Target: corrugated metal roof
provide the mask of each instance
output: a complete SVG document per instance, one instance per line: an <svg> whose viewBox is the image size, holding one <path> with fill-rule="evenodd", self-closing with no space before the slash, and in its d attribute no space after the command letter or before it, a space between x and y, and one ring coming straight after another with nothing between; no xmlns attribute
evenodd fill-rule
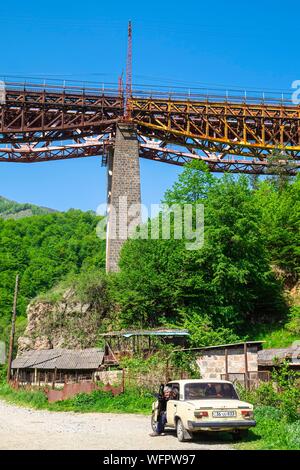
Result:
<svg viewBox="0 0 300 470"><path fill-rule="evenodd" d="M96 348L90 348L92 349L77 350L63 349L41 350L33 350L25 352L23 355L15 359L12 363L12 369L22 369L26 368L33 369L61 369L68 370L96 369L103 363L104 351Z"/></svg>
<svg viewBox="0 0 300 470"><path fill-rule="evenodd" d="M258 365L274 365L275 357L280 361L287 359L291 361L294 364L300 365L300 344L295 346L291 346L287 348L273 349L265 349L258 352Z"/></svg>
<svg viewBox="0 0 300 470"><path fill-rule="evenodd" d="M109 332L101 334L100 336L107 337L121 336L125 337L138 336L189 336L189 334L188 330L180 329L160 328L162 329L148 330L131 330L121 331Z"/></svg>

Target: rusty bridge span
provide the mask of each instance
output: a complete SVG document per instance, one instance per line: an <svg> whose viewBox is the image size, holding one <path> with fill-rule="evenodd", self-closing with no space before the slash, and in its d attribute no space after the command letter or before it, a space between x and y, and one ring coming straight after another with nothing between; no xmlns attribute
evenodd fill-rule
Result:
<svg viewBox="0 0 300 470"><path fill-rule="evenodd" d="M191 159L202 159L211 171L256 174L271 173L270 156L283 157L276 162L284 164L290 173L294 173L300 165L300 106L296 106L287 100L273 98L195 94L167 93L160 91L155 92L135 90L127 101L131 113L128 120L136 129L141 157L176 165L182 165ZM113 146L118 122L124 121L124 96L116 89L84 88L50 85L7 83L5 89L5 102L1 104L0 135L0 161L26 163L96 156L102 156L104 161L109 147Z"/></svg>
<svg viewBox="0 0 300 470"><path fill-rule="evenodd" d="M191 160L202 160L210 171L253 174L259 175L275 173L280 166L288 174L295 175L300 166L300 107L293 104L289 99L233 94L167 92L160 90L154 91L131 88L129 95L113 87L84 87L50 84L8 82L2 92L0 128L0 162L26 163L100 156L103 165L108 167L108 205L117 204L117 199L124 194L129 197L129 203L140 202L139 157L180 166ZM124 241L116 240L108 232L107 247L107 270L116 270L120 248Z"/></svg>

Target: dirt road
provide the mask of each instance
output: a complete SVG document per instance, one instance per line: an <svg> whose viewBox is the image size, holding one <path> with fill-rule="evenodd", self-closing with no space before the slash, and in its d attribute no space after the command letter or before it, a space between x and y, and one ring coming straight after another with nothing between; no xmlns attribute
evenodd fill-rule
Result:
<svg viewBox="0 0 300 470"><path fill-rule="evenodd" d="M217 440L211 441L211 437L204 436L195 442L179 443L174 432L167 432L165 436L155 437L150 437L150 420L147 416L128 414L113 414L91 413L87 414L68 412L53 412L32 410L11 405L0 400L0 449L79 449L101 449L105 450L116 449L124 450L137 449L153 450L158 449L176 450L181 449L208 449L212 450L221 449L229 449L230 446Z"/></svg>

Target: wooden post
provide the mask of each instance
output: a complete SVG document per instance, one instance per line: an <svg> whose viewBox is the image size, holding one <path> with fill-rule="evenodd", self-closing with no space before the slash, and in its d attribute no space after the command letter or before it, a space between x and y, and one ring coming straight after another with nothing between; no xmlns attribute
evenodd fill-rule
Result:
<svg viewBox="0 0 300 470"><path fill-rule="evenodd" d="M125 388L125 370L123 367L122 372L122 391L124 394Z"/></svg>
<svg viewBox="0 0 300 470"><path fill-rule="evenodd" d="M19 276L18 274L16 275L15 286L14 299L13 303L12 318L11 330L9 346L8 361L7 378L8 383L11 377L11 370L13 351L14 342L15 330L16 312L17 308L17 301L19 282Z"/></svg>
<svg viewBox="0 0 300 470"><path fill-rule="evenodd" d="M248 366L247 349L247 344L245 341L244 346L244 350L245 368L245 388L248 389L249 389L249 385L248 370Z"/></svg>
<svg viewBox="0 0 300 470"><path fill-rule="evenodd" d="M166 374L165 379L167 383L170 379L169 374L169 358L167 358L166 365Z"/></svg>
<svg viewBox="0 0 300 470"><path fill-rule="evenodd" d="M37 368L35 368L34 371L34 385L38 384L37 383Z"/></svg>
<svg viewBox="0 0 300 470"><path fill-rule="evenodd" d="M55 367L53 375L52 388L53 390L55 387L57 375L57 367Z"/></svg>
<svg viewBox="0 0 300 470"><path fill-rule="evenodd" d="M229 349L225 348L225 380L228 380L228 350Z"/></svg>

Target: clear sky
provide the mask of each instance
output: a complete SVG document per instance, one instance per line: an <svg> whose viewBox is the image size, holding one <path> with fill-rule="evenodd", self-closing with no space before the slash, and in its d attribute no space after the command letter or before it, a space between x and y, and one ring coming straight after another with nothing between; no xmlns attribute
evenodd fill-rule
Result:
<svg viewBox="0 0 300 470"><path fill-rule="evenodd" d="M96 0L74 1L54 0L50 1L13 1L1 3L1 59L0 76L19 75L26 77L34 76L105 82L116 82L126 62L127 21L131 19L133 23L133 79L134 83L185 86L215 86L285 90L290 90L292 81L300 78L299 43L299 29L300 7L299 0L254 0L247 2L229 0L208 2L196 1L105 1ZM97 206L105 201L106 187L106 171L101 167L99 158L95 158L28 165L0 163L0 195L22 202L30 202L62 210L72 207L95 210ZM171 165L141 160L142 190L143 202L147 204L159 202L166 188L170 186L181 170Z"/></svg>

